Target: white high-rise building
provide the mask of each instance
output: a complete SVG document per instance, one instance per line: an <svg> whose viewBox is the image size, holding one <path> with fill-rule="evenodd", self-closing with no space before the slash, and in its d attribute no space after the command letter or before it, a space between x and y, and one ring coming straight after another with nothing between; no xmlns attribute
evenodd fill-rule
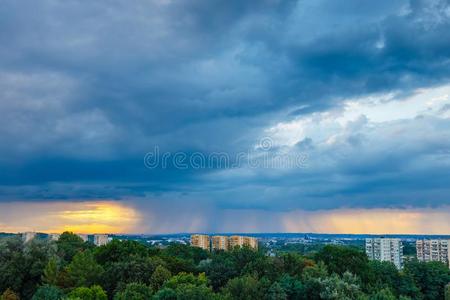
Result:
<svg viewBox="0 0 450 300"><path fill-rule="evenodd" d="M21 236L24 243L26 243L32 240L36 237L37 233L35 232L24 232L20 234L22 235Z"/></svg>
<svg viewBox="0 0 450 300"><path fill-rule="evenodd" d="M94 237L94 243L96 246L100 246L105 245L109 242L109 239L107 234L95 234Z"/></svg>
<svg viewBox="0 0 450 300"><path fill-rule="evenodd" d="M85 242L89 241L88 240L88 236L89 238L88 234L85 234L77 233L77 237L78 236Z"/></svg>
<svg viewBox="0 0 450 300"><path fill-rule="evenodd" d="M387 261L393 263L398 269L402 268L403 264L403 248L401 240L397 238L366 238L366 253L370 260Z"/></svg>
<svg viewBox="0 0 450 300"><path fill-rule="evenodd" d="M60 236L62 235L58 233L52 233L48 235L48 237L51 241L55 241L59 240Z"/></svg>
<svg viewBox="0 0 450 300"><path fill-rule="evenodd" d="M417 240L416 243L417 260L427 262L432 261L439 261L449 266L450 248L450 240L444 239L434 239L428 240L422 239L424 240Z"/></svg>

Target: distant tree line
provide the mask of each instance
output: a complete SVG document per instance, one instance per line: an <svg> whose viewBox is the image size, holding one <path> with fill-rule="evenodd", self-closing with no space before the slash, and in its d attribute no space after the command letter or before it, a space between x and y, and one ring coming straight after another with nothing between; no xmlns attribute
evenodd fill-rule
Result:
<svg viewBox="0 0 450 300"><path fill-rule="evenodd" d="M66 232L61 235L58 241L34 240L25 244L18 238L11 237L0 240L0 293L3 300L29 299L38 300L101 300L112 299L116 300L211 299L300 299L304 300L327 299L389 300L393 299L450 300L450 272L447 266L438 262L425 263L412 260L407 262L403 270L399 271L392 264L385 262L369 261L361 248L328 245L307 256L295 252L281 253L274 257L265 255L265 250L255 251L248 248L237 248L230 251L209 253L201 249L175 243L163 249L148 246L138 242L114 240L105 246L96 247L72 233Z"/></svg>

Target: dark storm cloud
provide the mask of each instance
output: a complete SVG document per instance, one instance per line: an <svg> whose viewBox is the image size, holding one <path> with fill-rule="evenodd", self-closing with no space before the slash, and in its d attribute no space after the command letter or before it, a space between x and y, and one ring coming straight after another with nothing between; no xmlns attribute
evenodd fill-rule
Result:
<svg viewBox="0 0 450 300"><path fill-rule="evenodd" d="M279 122L339 107L344 98L391 92L407 94L419 88L447 83L450 75L450 10L448 1L201 1L92 1L49 1L2 1L0 8L0 189L3 199L65 199L151 197L172 193L216 201L224 207L255 207L269 209L306 208L310 209L349 206L376 206L376 200L382 206L405 204L409 189L423 182L425 196L433 194L433 204L445 203L443 180L430 184L430 178L445 171L430 163L423 176L404 167L419 156L433 153L440 145L433 144L422 152L417 152L418 141L405 151L379 156L370 152L353 162L342 158L365 145L365 132L351 132L345 138L345 145L334 149L342 156L335 156L316 147L314 138L306 138L297 146L311 153L310 161L330 161L328 166L273 176L253 170L250 177L228 177L212 182L208 180L216 170L145 169L143 156L157 145L163 151L176 151L208 153L222 151L230 154L251 149L258 141L264 129ZM443 139L447 120L435 125L439 133L432 141ZM412 204L421 206L419 199ZM390 140L383 140L387 148Z"/></svg>

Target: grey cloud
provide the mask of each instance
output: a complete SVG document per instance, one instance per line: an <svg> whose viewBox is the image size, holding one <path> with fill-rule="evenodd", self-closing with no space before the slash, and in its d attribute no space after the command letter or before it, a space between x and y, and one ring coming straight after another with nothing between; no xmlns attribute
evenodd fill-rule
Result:
<svg viewBox="0 0 450 300"><path fill-rule="evenodd" d="M318 139L306 138L297 146L310 153L311 170L297 173L268 174L264 170L254 171L254 176L213 183L206 179L216 170L193 172L155 170L150 173L142 164L145 153L157 145L166 151L202 152L223 151L232 154L250 149L257 143L263 129L277 122L339 107L345 98L388 92L408 93L420 87L429 87L448 82L450 74L450 22L448 1L348 1L341 3L330 1L139 1L132 4L120 1L70 2L41 1L34 2L3 1L0 10L0 137L1 166L0 183L4 198L123 198L185 191L191 197L211 198L216 205L270 209L338 207L346 204L366 206L398 187L405 191L424 181L425 194L434 195L431 204L444 203L445 186L437 184L433 186L409 166L423 158L436 157L448 149L446 129L449 120L415 120L404 129L402 124L384 129L404 133L396 136L395 132L371 131L363 117L351 125L332 148L322 147ZM428 161L421 166L424 175L444 174L438 164ZM405 192L403 196L388 196L390 203L403 205L410 194Z"/></svg>

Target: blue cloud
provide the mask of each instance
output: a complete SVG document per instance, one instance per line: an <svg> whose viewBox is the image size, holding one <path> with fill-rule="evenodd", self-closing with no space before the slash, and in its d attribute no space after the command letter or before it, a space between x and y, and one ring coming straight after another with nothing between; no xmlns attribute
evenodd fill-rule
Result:
<svg viewBox="0 0 450 300"><path fill-rule="evenodd" d="M14 199L71 199L159 197L165 201L174 193L182 197L208 199L220 207L284 210L294 208L316 209L349 206L373 207L438 205L448 203L447 173L448 137L448 119L443 108L440 116L413 119L396 126L386 123L386 130L394 128L405 134L382 136L382 131L373 132L372 124L357 124L338 137L339 143L327 149L319 137L305 136L291 151L303 151L309 154L310 169L290 171L242 170L223 177L228 170L180 170L175 168L148 170L143 163L144 155L158 145L162 151L210 154L215 151L231 154L252 150L267 128L273 125L340 109L345 100L389 93L405 96L413 94L419 88L431 88L447 84L450 76L450 25L448 1L348 1L338 4L333 1L184 1L178 2L142 1L135 3L86 2L55 3L51 1L24 3L6 0L0 8L0 167L0 189L2 202ZM419 139L409 139L422 126L428 126L434 133L424 144L425 131Z"/></svg>

